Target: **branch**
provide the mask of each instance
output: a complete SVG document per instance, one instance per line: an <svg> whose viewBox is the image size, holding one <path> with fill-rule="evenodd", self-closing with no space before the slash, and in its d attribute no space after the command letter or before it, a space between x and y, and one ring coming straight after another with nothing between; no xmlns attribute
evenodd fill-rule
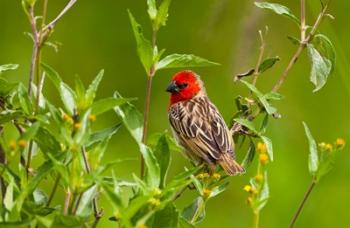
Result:
<svg viewBox="0 0 350 228"><path fill-rule="evenodd" d="M289 72L294 65L297 61L299 59L300 55L305 48L312 40L319 27L320 24L325 15L328 8L328 2L324 7L320 14L319 15L308 36L303 40L301 40L300 44L295 54L294 54L287 67L281 75L272 90L273 92L277 92L280 88L284 82ZM301 24L301 29L302 27L304 22L305 18L303 19L302 17ZM303 35L303 30L301 30L301 38ZM302 4L303 4L304 0L301 0ZM304 6L300 8L304 9Z"/></svg>

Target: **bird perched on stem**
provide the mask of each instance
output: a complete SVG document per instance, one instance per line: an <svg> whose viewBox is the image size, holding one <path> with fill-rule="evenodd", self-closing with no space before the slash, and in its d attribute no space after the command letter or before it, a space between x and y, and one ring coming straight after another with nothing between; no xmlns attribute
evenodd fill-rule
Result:
<svg viewBox="0 0 350 228"><path fill-rule="evenodd" d="M184 146L186 156L197 164L204 164L208 166L210 170L215 170L216 165L220 165L228 175L235 175L244 173L246 171L235 160L234 143L232 139L232 135L223 118L215 106L208 98L202 81L198 75L191 71L181 71L174 75L171 82L166 91L171 93L169 109L168 110L169 120L175 136L180 145Z"/></svg>

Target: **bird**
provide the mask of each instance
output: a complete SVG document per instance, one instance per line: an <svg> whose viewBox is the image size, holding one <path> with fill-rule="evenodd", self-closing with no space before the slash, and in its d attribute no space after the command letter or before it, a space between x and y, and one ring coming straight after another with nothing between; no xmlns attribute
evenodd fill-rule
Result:
<svg viewBox="0 0 350 228"><path fill-rule="evenodd" d="M227 175L234 176L234 175L243 174L245 170L235 159L234 143L232 137L232 135L223 118L214 104L210 100L207 95L203 82L195 72L189 70L185 70L177 73L173 76L171 82L165 90L170 93L170 101L168 109L168 116L171 128L174 134L176 140L185 150L186 157L197 165L204 164L213 173L218 165L221 166Z"/></svg>

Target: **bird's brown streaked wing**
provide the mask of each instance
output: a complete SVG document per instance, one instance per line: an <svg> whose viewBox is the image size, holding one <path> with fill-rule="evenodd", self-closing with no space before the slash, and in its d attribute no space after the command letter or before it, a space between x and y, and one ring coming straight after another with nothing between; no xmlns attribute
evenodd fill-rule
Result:
<svg viewBox="0 0 350 228"><path fill-rule="evenodd" d="M186 144L190 148L201 157L208 158L211 160L218 160L222 153L229 153L233 154L232 143L229 137L228 130L223 119L214 105L205 97L199 97L186 102L182 102L174 105L171 109L169 115L170 122L173 128Z"/></svg>

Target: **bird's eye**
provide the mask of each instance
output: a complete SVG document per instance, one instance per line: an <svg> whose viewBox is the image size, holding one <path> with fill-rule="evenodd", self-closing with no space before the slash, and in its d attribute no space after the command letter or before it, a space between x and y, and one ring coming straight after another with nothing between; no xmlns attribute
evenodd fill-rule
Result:
<svg viewBox="0 0 350 228"><path fill-rule="evenodd" d="M178 85L179 89L183 89L187 87L189 85L187 83L183 83L183 84Z"/></svg>

